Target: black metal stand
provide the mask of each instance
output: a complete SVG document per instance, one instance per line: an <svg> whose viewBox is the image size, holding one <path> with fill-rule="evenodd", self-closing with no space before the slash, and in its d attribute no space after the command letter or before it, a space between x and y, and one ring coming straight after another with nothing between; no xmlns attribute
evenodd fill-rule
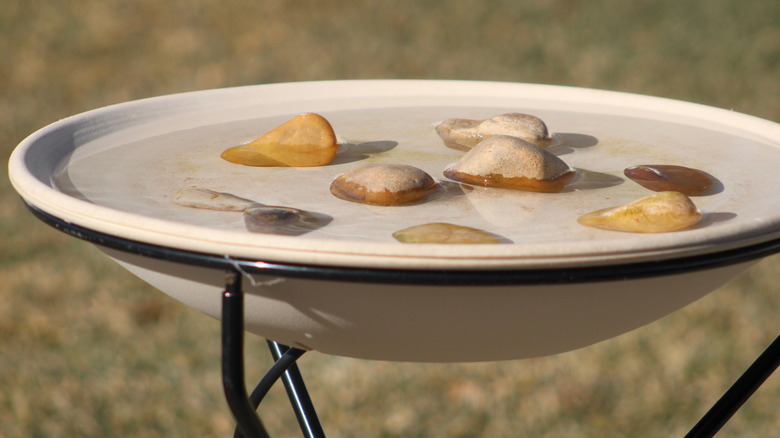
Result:
<svg viewBox="0 0 780 438"><path fill-rule="evenodd" d="M688 433L684 438L708 438L714 436L722 427L780 365L780 335L770 345L729 389Z"/></svg>
<svg viewBox="0 0 780 438"><path fill-rule="evenodd" d="M364 269L317 266L308 266L252 260L230 259L223 256L198 253L133 241L88 229L69 223L27 204L34 215L51 226L72 236L99 245L139 255L196 266L225 269L227 273L222 305L222 361L223 383L228 404L237 422L236 435L242 434L247 438L265 438L268 434L255 411L270 387L281 377L304 435L308 438L325 437L295 362L305 351L269 342L273 358L276 362L263 378L251 395L247 395L245 382L243 348L244 334L244 299L239 268L243 271L298 278L332 279L369 283L459 285L522 285L606 281L674 274L729 265L753 260L780 252L780 238L746 247L680 259L613 266L530 270L471 271L467 270L432 271L416 270ZM733 415L780 365L780 335L759 357L688 433L685 438L702 438L714 436Z"/></svg>
<svg viewBox="0 0 780 438"><path fill-rule="evenodd" d="M281 377L305 438L317 438L325 436L302 378L296 364L297 359L303 355L306 351L285 346L272 341L267 341L275 362L248 397L246 390L243 352L244 336L244 321L243 316L244 302L241 275L237 270L226 272L226 285L222 301L222 362L223 386L229 406L237 422L234 438L265 438L269 435L255 411L274 383Z"/></svg>
<svg viewBox="0 0 780 438"><path fill-rule="evenodd" d="M228 403L237 421L237 426L234 438L264 438L269 436L255 412L260 403L273 384L282 376L287 393L305 438L319 438L325 435L295 362L306 351L284 346L272 341L268 341L275 363L262 379L250 396L247 396L244 380L243 347L244 324L243 319L243 293L241 289L241 275L236 271L228 271L222 309L223 351L222 359L223 381ZM775 340L713 406L684 438L709 438L714 436L777 368L780 364L780 336Z"/></svg>

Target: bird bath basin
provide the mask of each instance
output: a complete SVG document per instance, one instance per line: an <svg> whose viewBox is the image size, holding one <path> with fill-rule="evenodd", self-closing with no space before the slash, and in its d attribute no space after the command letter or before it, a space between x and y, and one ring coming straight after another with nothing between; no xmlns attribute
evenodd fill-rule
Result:
<svg viewBox="0 0 780 438"><path fill-rule="evenodd" d="M301 349L367 359L438 362L516 359L553 354L583 347L641 327L698 299L727 282L759 258L778 251L780 235L780 125L734 112L661 98L570 87L488 82L371 80L273 84L170 95L106 107L61 120L27 137L13 153L9 166L12 183L27 204L44 220L94 243L131 272L176 299L218 319L226 266L245 272L245 328L253 333ZM534 193L463 186L446 180L441 171L464 153L445 146L433 130L436 123L449 118L486 118L509 112L528 113L543 118L556 140L548 149L578 171L579 177L559 193ZM638 234L588 228L576 223L579 214L632 201L651 192L623 176L623 169L635 164L678 164L704 170L718 180L717 191L692 198L704 216L694 228L668 233ZM329 120L342 143L333 163L317 168L261 168L236 165L219 159L224 148L249 141L302 112L316 112ZM347 202L328 193L332 179L354 166L369 162L407 164L422 168L447 189L430 201L407 206L379 207ZM298 236L248 232L241 213L188 208L171 202L176 192L186 185L224 192L267 205L279 205L317 212L329 218L326 225ZM394 231L428 222L450 222L502 235L503 242L493 245L402 244L392 238Z"/></svg>

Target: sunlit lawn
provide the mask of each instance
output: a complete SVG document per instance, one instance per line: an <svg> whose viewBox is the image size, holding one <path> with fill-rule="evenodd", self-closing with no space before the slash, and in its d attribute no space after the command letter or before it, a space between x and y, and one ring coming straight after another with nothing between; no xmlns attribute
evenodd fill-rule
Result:
<svg viewBox="0 0 780 438"><path fill-rule="evenodd" d="M4 157L29 133L60 118L97 107L155 95L217 87L287 81L364 78L429 78L492 80L557 84L627 91L693 101L780 121L780 4L771 1L643 2L550 0L522 2L433 1L363 2L142 1L130 2L82 0L55 2L10 0L0 8L0 142ZM775 255L702 300L645 328L583 350L538 359L480 364L413 364L364 361L308 353L299 361L327 433L331 436L637 437L682 436L777 334L780 327L780 258ZM34 219L14 193L3 169L0 189L0 437L231 436L233 423L221 390L218 323L146 286L87 244L61 234ZM780 377L773 375L718 436L767 437L780 434ZM300 435L282 389L276 387L259 411L274 436ZM256 382L271 363L263 339L247 338L248 381Z"/></svg>

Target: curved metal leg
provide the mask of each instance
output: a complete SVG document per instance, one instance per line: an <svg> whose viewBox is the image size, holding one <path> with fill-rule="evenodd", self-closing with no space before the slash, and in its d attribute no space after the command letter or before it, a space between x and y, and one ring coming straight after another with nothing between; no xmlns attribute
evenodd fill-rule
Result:
<svg viewBox="0 0 780 438"><path fill-rule="evenodd" d="M282 376L287 393L294 409L304 436L308 438L325 437L295 361L304 354L305 350L287 347L271 341L268 342L275 362L253 391L251 395L247 395L245 380L243 348L244 344L244 300L240 272L229 270L226 274L226 285L222 300L222 363L223 385L228 404L237 422L234 438L268 438L269 435L255 411L264 397L276 381Z"/></svg>
<svg viewBox="0 0 780 438"><path fill-rule="evenodd" d="M702 418L684 438L709 438L714 436L733 415L780 365L780 335L770 345L729 389Z"/></svg>
<svg viewBox="0 0 780 438"><path fill-rule="evenodd" d="M276 381L284 374L286 374L289 367L294 366L295 362L306 351L297 349L288 349L276 360L274 364L264 376L247 399L255 411L263 399ZM242 432L241 424L239 422L234 433L234 438L239 438L246 437L246 434ZM252 438L251 436L246 438Z"/></svg>
<svg viewBox="0 0 780 438"><path fill-rule="evenodd" d="M267 341L275 363L262 379L250 396L246 392L243 351L244 333L244 302L240 272L228 270L222 304L222 362L223 384L228 404L237 421L235 437L258 438L269 437L255 410L274 383L281 377L305 438L320 438L325 436L295 362L306 351L285 346L272 341ZM780 365L780 335L770 345L688 433L685 438L712 438L734 414Z"/></svg>
<svg viewBox="0 0 780 438"><path fill-rule="evenodd" d="M292 364L283 375L282 379L290 401L292 405L304 436L307 438L324 438L325 435L299 370L296 364ZM267 341L273 357L277 362L285 354L294 349L269 340ZM255 395L254 390L250 399ZM255 405L259 405L259 399ZM252 403L256 402L253 398Z"/></svg>
<svg viewBox="0 0 780 438"><path fill-rule="evenodd" d="M222 366L223 386L228 404L237 422L238 427L245 437L269 438L266 430L248 399L245 382L243 349L244 343L243 305L244 301L240 273L233 271L228 271L226 275L226 287L223 293L222 304Z"/></svg>

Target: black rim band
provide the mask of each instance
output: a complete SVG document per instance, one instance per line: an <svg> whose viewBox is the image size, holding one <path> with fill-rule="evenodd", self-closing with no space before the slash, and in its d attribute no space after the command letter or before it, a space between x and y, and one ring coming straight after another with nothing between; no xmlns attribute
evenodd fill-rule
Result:
<svg viewBox="0 0 780 438"><path fill-rule="evenodd" d="M62 220L28 204L29 208L35 216L52 227L77 238L102 246L139 255L173 262L218 269L239 269L245 272L298 278L376 283L436 285L506 285L575 283L619 280L677 274L731 265L755 260L780 252L780 239L715 253L672 259L602 266L515 270L406 270L301 265L274 261L233 258L176 249L134 241L91 230Z"/></svg>

